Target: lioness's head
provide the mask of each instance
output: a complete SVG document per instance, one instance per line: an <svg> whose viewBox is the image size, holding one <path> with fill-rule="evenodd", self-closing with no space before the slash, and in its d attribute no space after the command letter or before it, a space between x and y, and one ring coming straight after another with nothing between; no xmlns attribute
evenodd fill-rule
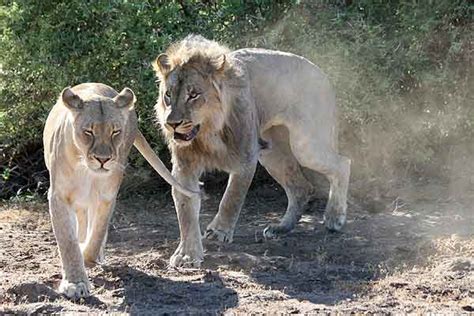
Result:
<svg viewBox="0 0 474 316"><path fill-rule="evenodd" d="M188 145L201 134L221 129L224 123L226 114L221 98L221 86L220 81L224 73L229 66L226 57L227 49L212 41L207 40L199 36L188 36L187 38L170 47L166 53L158 56L153 65L160 82L159 91L159 98L155 108L159 121L168 140L180 145Z"/></svg>
<svg viewBox="0 0 474 316"><path fill-rule="evenodd" d="M72 115L73 136L73 140L80 153L83 162L87 168L96 172L101 173L107 172L114 169L123 169L122 162L118 161L120 149L131 136L135 132L136 126L130 123L130 118L135 118L134 104L136 100L135 96L131 89L127 88L123 89L119 94L112 98L96 95L96 94L81 96L71 88L65 88L62 92L61 97L61 101L70 111Z"/></svg>

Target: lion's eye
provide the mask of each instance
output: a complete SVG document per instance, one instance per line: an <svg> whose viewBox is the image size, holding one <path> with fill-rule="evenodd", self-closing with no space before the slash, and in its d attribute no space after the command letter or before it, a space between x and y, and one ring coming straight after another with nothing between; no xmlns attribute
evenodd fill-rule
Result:
<svg viewBox="0 0 474 316"><path fill-rule="evenodd" d="M91 130L84 130L84 134L88 136L92 136L93 135L93 131Z"/></svg>
<svg viewBox="0 0 474 316"><path fill-rule="evenodd" d="M121 132L121 130L116 130L112 132L112 136L115 136L120 134Z"/></svg>
<svg viewBox="0 0 474 316"><path fill-rule="evenodd" d="M192 100L193 100L199 97L200 94L195 92L191 92L189 95L189 99Z"/></svg>
<svg viewBox="0 0 474 316"><path fill-rule="evenodd" d="M164 100L164 102L166 106L170 106L170 102L171 94L169 90L168 89L165 93Z"/></svg>

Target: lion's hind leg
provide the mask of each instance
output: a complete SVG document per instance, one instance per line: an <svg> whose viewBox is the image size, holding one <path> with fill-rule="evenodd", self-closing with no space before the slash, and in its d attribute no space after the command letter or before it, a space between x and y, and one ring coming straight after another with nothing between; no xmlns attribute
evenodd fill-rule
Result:
<svg viewBox="0 0 474 316"><path fill-rule="evenodd" d="M269 140L270 148L261 150L259 160L269 173L285 190L288 200L287 209L279 224L267 226L264 231L265 238L272 238L288 232L292 230L301 217L302 213L308 208L309 204L313 198L314 189L311 183L307 181L303 174L299 163L291 151L289 144L288 131L285 126L276 126L265 132L263 136Z"/></svg>
<svg viewBox="0 0 474 316"><path fill-rule="evenodd" d="M339 231L344 225L346 220L347 196L350 173L350 159L337 153L333 148L331 140L327 139L318 138L316 131L309 131L296 125L290 131L290 147L296 158L301 165L325 175L328 179L330 184L330 189L328 201L324 215L325 226L332 231Z"/></svg>

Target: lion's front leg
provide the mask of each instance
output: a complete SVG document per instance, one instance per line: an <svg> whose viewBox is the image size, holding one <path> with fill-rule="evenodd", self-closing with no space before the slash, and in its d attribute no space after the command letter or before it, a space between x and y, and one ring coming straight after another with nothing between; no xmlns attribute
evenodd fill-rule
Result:
<svg viewBox="0 0 474 316"><path fill-rule="evenodd" d="M70 298L76 299L89 296L90 286L84 264L77 237L76 222L76 218L71 206L66 203L58 196L53 191L49 196L49 206L53 229L58 245L62 266L62 280L59 287L59 292Z"/></svg>
<svg viewBox="0 0 474 316"><path fill-rule="evenodd" d="M178 218L180 231L180 242L176 250L170 259L170 265L174 267L199 267L204 258L199 221L199 215L201 204L201 198L197 196L190 198L181 193L173 187L172 194ZM189 189L199 191L199 177L202 172L190 171L185 171L173 164L173 174L179 182Z"/></svg>
<svg viewBox="0 0 474 316"><path fill-rule="evenodd" d="M254 175L256 168L256 163L251 163L237 173L231 173L229 177L227 188L221 201L218 212L212 221L207 227L205 238L212 239L216 239L222 242L232 243L234 230L247 193Z"/></svg>

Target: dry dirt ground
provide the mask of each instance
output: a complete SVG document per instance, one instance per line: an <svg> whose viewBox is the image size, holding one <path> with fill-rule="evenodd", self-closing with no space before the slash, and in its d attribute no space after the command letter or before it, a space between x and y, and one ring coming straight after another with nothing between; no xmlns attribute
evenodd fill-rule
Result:
<svg viewBox="0 0 474 316"><path fill-rule="evenodd" d="M402 195L394 200L380 201L369 211L352 201L349 210L348 222L342 233L328 233L322 225L322 201L306 214L293 232L277 240L263 240L261 232L267 223L274 221L283 214L286 204L284 192L272 183L254 187L249 194L239 222L233 244L225 245L205 241L206 255L202 270L169 270L167 263L178 242L179 235L177 222L169 192L149 197L136 196L119 201L109 233L105 264L88 271L93 285L92 297L75 302L67 301L55 291L60 280L60 263L45 203L3 203L0 207L0 313L107 312L119 312L137 314L178 313L223 314L267 312L273 314L332 312L405 312L468 313L474 311L474 214L471 203L452 200L445 196L441 187L436 193L424 194L422 188L412 199ZM216 212L221 192L207 192L211 196L203 205L201 223L204 228Z"/></svg>

